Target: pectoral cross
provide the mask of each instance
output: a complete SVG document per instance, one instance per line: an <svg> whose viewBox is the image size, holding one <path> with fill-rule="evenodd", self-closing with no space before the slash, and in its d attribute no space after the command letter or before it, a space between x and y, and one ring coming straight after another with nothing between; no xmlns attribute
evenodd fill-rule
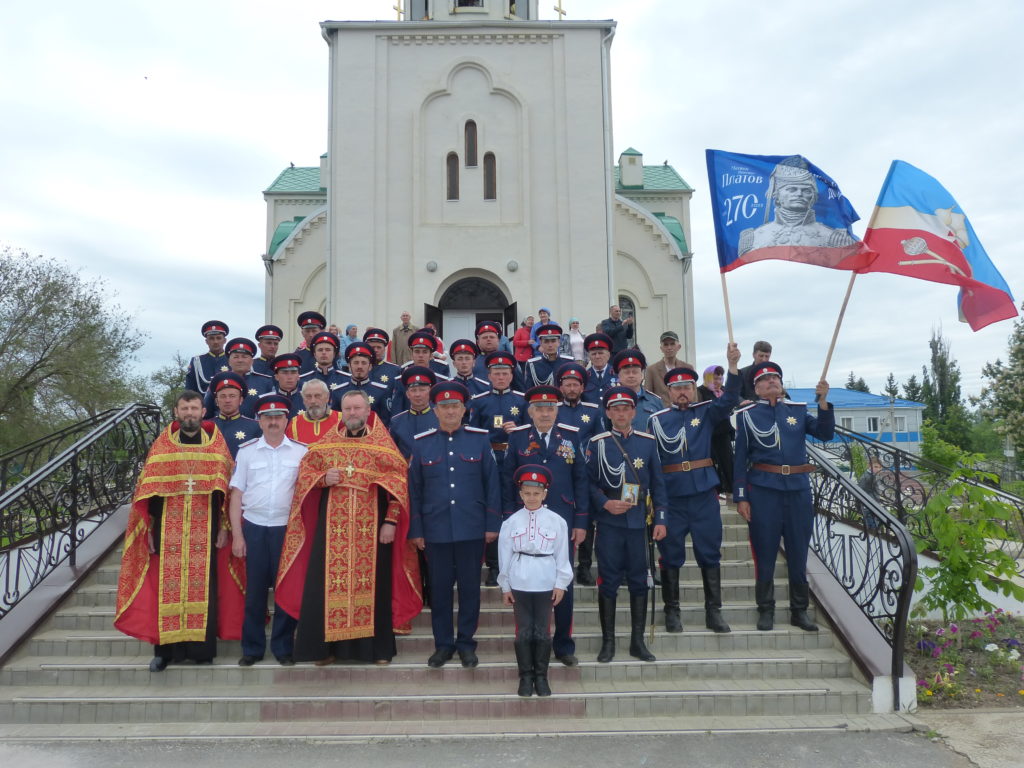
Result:
<svg viewBox="0 0 1024 768"><path fill-rule="evenodd" d="M397 15L396 21L401 21L404 13L404 9L402 6L401 0L399 0L397 4L393 6L393 10L395 10Z"/></svg>
<svg viewBox="0 0 1024 768"><path fill-rule="evenodd" d="M564 16L568 13L562 8L562 0L558 0L558 4L553 8L559 15L559 21L564 20Z"/></svg>
<svg viewBox="0 0 1024 768"><path fill-rule="evenodd" d="M195 488L196 482L193 477L189 476L186 482L187 494L191 495L195 493Z"/></svg>
<svg viewBox="0 0 1024 768"><path fill-rule="evenodd" d="M351 463L351 461L344 470L347 476L350 480L352 478L355 472L355 469Z"/></svg>

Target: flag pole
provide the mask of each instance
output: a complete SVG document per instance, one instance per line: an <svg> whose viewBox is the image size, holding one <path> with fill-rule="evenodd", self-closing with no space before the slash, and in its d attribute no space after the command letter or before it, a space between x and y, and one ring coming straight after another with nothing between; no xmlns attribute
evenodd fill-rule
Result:
<svg viewBox="0 0 1024 768"><path fill-rule="evenodd" d="M728 339L730 344L734 343L734 339L729 300L725 272L720 272L721 281L724 303L725 317L727 325Z"/></svg>
<svg viewBox="0 0 1024 768"><path fill-rule="evenodd" d="M853 271L842 303L826 358L821 376L822 381L826 378L829 368L833 352L837 341L838 335L845 313L852 290L855 281L858 273Z"/></svg>

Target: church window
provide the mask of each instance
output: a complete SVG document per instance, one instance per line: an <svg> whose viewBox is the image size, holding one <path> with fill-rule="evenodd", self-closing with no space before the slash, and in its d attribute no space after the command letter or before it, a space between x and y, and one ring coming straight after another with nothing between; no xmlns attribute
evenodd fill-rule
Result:
<svg viewBox="0 0 1024 768"><path fill-rule="evenodd" d="M468 120L465 125L465 163L467 167L475 167L478 165L477 134L477 126L474 120Z"/></svg>
<svg viewBox="0 0 1024 768"><path fill-rule="evenodd" d="M447 200L451 201L459 199L459 159L457 153L451 151L447 156L446 162L447 178Z"/></svg>
<svg viewBox="0 0 1024 768"><path fill-rule="evenodd" d="M634 322L633 329L633 336L634 344L636 344L638 338L636 326L636 315L634 302L627 295L619 295L618 300L618 304L621 310L621 318L623 321L632 318Z"/></svg>
<svg viewBox="0 0 1024 768"><path fill-rule="evenodd" d="M497 196L496 169L496 159L494 153L486 152L483 159L484 169L484 200L496 200Z"/></svg>
<svg viewBox="0 0 1024 768"><path fill-rule="evenodd" d="M456 8L479 8L483 7L483 0L456 0Z"/></svg>

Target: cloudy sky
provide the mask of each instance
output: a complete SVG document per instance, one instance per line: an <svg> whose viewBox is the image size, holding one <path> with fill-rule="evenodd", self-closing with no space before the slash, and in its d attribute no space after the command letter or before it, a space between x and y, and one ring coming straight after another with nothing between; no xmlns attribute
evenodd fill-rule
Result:
<svg viewBox="0 0 1024 768"><path fill-rule="evenodd" d="M394 19L393 0L142 2L53 0L42 6L7 4L0 27L0 244L64 259L90 277L103 277L149 338L138 364L146 372L166 363L176 350L189 355L203 349L198 326L209 317L221 318L242 334L263 323L265 205L261 193L287 164L314 165L326 147L327 49L317 24L323 19ZM854 231L862 234L891 159L904 159L937 177L954 194L1019 303L1024 296L1019 180L1024 164L1024 85L1019 57L1024 4L1011 0L981 3L836 0L827 3L708 0L563 0L570 19L614 19L619 23L612 51L615 152L635 146L650 164L668 160L696 189L692 205L698 361L701 367L723 358L725 329L704 158L706 147L756 154L803 154L834 177L863 218ZM957 319L953 287L877 274L858 277L828 378L838 386L852 369L877 392L890 370L902 381L927 361L930 331L941 326L962 369L967 393L981 389L981 366L1005 354L1010 321L974 333ZM771 339L791 384L808 387L819 375L849 274L808 266L763 261L729 274L735 335L747 356L755 338ZM553 18L552 0L541 0L542 18Z"/></svg>

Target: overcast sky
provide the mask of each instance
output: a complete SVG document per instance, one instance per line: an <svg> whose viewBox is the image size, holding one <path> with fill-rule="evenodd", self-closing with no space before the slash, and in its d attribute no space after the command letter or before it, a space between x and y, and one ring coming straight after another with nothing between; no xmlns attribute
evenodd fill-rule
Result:
<svg viewBox="0 0 1024 768"><path fill-rule="evenodd" d="M287 164L314 165L326 147L327 49L317 24L324 19L394 19L393 0L141 2L52 0L44 5L6 4L0 27L0 243L66 260L88 277L103 277L150 337L138 361L143 372L203 349L198 326L214 316L246 336L263 322L265 206L261 193ZM646 163L670 162L695 189L692 210L698 367L723 360L726 336L704 157L706 147L755 154L803 154L833 177L864 219L853 229L861 236L891 159L904 159L936 177L956 197L1019 303L1024 297L1020 179L1024 141L1024 83L1019 56L1024 4L1014 0L905 2L865 0L734 2L723 0L563 0L569 19L616 19L618 26L612 50L615 155L630 145L644 153ZM957 320L954 287L874 273L857 279L828 379L838 387L852 369L877 392L890 370L902 381L927 362L930 330L941 326L963 371L966 392L979 391L983 363L1005 356L1009 320L975 333ZM849 273L764 261L728 275L735 333L747 363L754 339L771 339L789 384L810 387L819 375ZM541 0L541 18L554 17L553 0ZM338 323L366 321L346 314Z"/></svg>

